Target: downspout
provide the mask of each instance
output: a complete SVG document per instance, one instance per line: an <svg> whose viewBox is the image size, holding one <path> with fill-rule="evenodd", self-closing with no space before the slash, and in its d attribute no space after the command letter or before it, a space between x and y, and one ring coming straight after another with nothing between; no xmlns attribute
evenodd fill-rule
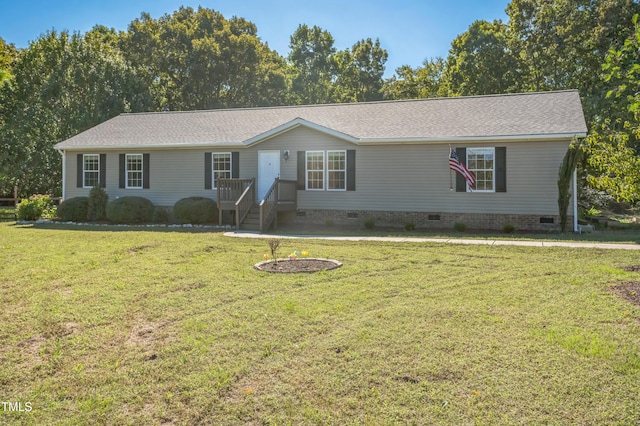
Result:
<svg viewBox="0 0 640 426"><path fill-rule="evenodd" d="M66 198L66 155L64 150L57 149L57 150L62 156L62 196L61 201L64 201Z"/></svg>
<svg viewBox="0 0 640 426"><path fill-rule="evenodd" d="M577 167L576 167L573 172L573 216L574 228L574 232L579 232L578 223L578 203L577 198L578 200L577 187Z"/></svg>

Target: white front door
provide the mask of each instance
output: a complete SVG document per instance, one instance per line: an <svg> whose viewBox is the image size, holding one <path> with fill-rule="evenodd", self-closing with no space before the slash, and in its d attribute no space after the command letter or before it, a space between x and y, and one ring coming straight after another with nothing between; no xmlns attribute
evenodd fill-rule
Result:
<svg viewBox="0 0 640 426"><path fill-rule="evenodd" d="M258 151L258 200L262 200L271 186L277 177L278 179L280 175L280 151Z"/></svg>

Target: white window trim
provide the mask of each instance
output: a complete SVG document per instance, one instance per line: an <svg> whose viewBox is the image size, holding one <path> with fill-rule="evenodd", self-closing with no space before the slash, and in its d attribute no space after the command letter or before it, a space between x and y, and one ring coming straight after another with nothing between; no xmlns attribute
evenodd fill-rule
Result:
<svg viewBox="0 0 640 426"><path fill-rule="evenodd" d="M214 156L219 155L229 155L229 175L231 179L233 175L233 156L232 152L211 152L211 166L212 190L217 190L216 177L216 173Z"/></svg>
<svg viewBox="0 0 640 426"><path fill-rule="evenodd" d="M493 152L492 186L493 190L482 190L470 188L467 183L467 192L471 191L475 193L495 193L496 183L495 184L496 174L496 164L495 147L467 147L466 154L466 164L470 171L472 171L476 177L476 184L477 182L477 175L474 170L478 169L472 169L468 167L469 161L469 154L470 150L492 150ZM488 169L481 169L484 170L490 170Z"/></svg>
<svg viewBox="0 0 640 426"><path fill-rule="evenodd" d="M305 156L305 186L307 191L326 191L326 156L325 151L315 150L317 151L306 151ZM316 154L318 153L322 154L322 170L323 175L322 180L323 188L309 188L309 173L310 169L308 167L308 160L309 154ZM312 169L312 171L320 171L317 169Z"/></svg>
<svg viewBox="0 0 640 426"><path fill-rule="evenodd" d="M98 177L97 178L97 186L101 185L100 184L100 155L98 154L83 154L83 159L82 163L83 171L82 178L83 180L82 185L83 183L83 188L93 188L93 186L87 186L86 183L87 179L86 178L86 174L88 173L92 173L97 172ZM98 169L96 170L86 170L86 163L85 158L88 157L97 157Z"/></svg>
<svg viewBox="0 0 640 426"><path fill-rule="evenodd" d="M132 154L125 154L125 189L143 189L144 183L144 155L141 153L134 153ZM129 186L129 172L138 172L138 170L129 170L129 164L128 159L132 156L139 156L140 158L141 167L140 174L141 172L140 186Z"/></svg>
<svg viewBox="0 0 640 426"><path fill-rule="evenodd" d="M325 187L327 191L333 191L342 192L347 190L347 150L326 150L326 163L325 170L326 168L325 179ZM333 189L329 188L329 171L337 172L341 172L340 171L344 172L344 188L337 188ZM337 169L329 170L329 153L344 153L344 169Z"/></svg>

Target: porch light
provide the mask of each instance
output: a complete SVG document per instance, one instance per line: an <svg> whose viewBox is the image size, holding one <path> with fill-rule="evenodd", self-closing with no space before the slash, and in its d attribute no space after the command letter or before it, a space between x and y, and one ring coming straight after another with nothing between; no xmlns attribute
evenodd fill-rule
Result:
<svg viewBox="0 0 640 426"><path fill-rule="evenodd" d="M289 150L285 150L283 153L283 158L286 162L289 158L290 154Z"/></svg>

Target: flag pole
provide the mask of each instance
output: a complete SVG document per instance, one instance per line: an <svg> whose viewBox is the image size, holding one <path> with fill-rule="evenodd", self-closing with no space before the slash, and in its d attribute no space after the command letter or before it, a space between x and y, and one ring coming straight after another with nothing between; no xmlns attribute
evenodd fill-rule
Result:
<svg viewBox="0 0 640 426"><path fill-rule="evenodd" d="M450 191L453 191L452 178L452 172L451 167L449 167L450 177ZM451 145L449 145L450 151L449 155L449 159L451 158L451 154L452 150Z"/></svg>

